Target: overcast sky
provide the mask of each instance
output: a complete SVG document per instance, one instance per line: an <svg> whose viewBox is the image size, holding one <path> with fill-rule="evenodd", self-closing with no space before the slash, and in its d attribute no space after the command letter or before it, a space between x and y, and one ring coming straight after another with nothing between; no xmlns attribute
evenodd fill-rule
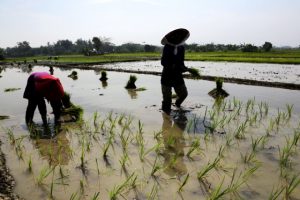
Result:
<svg viewBox="0 0 300 200"><path fill-rule="evenodd" d="M249 43L261 46L266 40L277 46L300 46L300 0L0 0L0 48L15 46L19 41L28 41L33 48L62 39L69 39L74 41L79 38L90 39L94 36L108 37L112 43L119 45L128 42L142 43L159 45L162 37L168 32L176 28L187 28L191 35L187 42L202 44L211 43L234 44Z"/></svg>

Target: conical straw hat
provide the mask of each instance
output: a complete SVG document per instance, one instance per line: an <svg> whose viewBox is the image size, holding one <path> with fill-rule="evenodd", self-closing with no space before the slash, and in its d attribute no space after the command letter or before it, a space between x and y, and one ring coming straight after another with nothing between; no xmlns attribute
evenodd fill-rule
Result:
<svg viewBox="0 0 300 200"><path fill-rule="evenodd" d="M189 38L190 34L188 30L183 28L179 28L172 31L167 34L162 38L161 43L163 45L167 44L174 45L174 46L182 44Z"/></svg>

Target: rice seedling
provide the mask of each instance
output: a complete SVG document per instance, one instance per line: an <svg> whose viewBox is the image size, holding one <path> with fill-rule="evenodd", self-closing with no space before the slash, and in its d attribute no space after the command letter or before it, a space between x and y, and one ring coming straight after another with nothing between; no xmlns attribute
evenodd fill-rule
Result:
<svg viewBox="0 0 300 200"><path fill-rule="evenodd" d="M208 164L203 167L198 173L197 171L197 177L199 181L203 181L203 179L207 176L208 172L212 170L214 168L216 168L220 161L220 158L218 157L216 157L214 161L212 163L208 162Z"/></svg>
<svg viewBox="0 0 300 200"><path fill-rule="evenodd" d="M105 159L107 157L107 153L109 148L112 144L113 137L111 134L110 136L106 143L105 142L103 149L103 153L102 155Z"/></svg>
<svg viewBox="0 0 300 200"><path fill-rule="evenodd" d="M186 155L187 155L188 158L191 158L191 154L196 150L199 149L200 145L200 139L198 138L196 139L192 142L191 146L188 151Z"/></svg>
<svg viewBox="0 0 300 200"><path fill-rule="evenodd" d="M67 76L71 78L74 80L77 80L78 79L78 75L77 71L74 70L71 72L72 73Z"/></svg>
<svg viewBox="0 0 300 200"><path fill-rule="evenodd" d="M53 199L54 199L53 196L54 184L54 180L55 166L52 171L52 176L50 190L50 198Z"/></svg>
<svg viewBox="0 0 300 200"><path fill-rule="evenodd" d="M55 168L45 167L43 168L42 168L37 178L36 179L37 184L40 186L44 184L44 181L54 169Z"/></svg>
<svg viewBox="0 0 300 200"><path fill-rule="evenodd" d="M92 200L97 200L99 198L100 192L97 192L93 195Z"/></svg>
<svg viewBox="0 0 300 200"><path fill-rule="evenodd" d="M5 131L6 135L7 135L10 142L10 144L14 145L16 141L13 131L13 129L11 128L7 128Z"/></svg>
<svg viewBox="0 0 300 200"><path fill-rule="evenodd" d="M79 183L80 183L80 190L81 194L83 194L85 190L84 188L85 188L84 180L81 179Z"/></svg>
<svg viewBox="0 0 300 200"><path fill-rule="evenodd" d="M242 122L241 125L237 127L236 131L234 133L234 137L237 139L244 139L245 137L245 131L247 127L248 122L247 118L245 122L244 120L243 124Z"/></svg>
<svg viewBox="0 0 300 200"><path fill-rule="evenodd" d="M286 104L287 112L288 118L287 116L288 120L290 119L292 115L293 105Z"/></svg>
<svg viewBox="0 0 300 200"><path fill-rule="evenodd" d="M137 79L138 78L134 75L130 75L129 79L125 87L127 89L136 89L137 88L135 84L135 83Z"/></svg>
<svg viewBox="0 0 300 200"><path fill-rule="evenodd" d="M28 170L31 174L32 170L32 161L31 154L28 161Z"/></svg>
<svg viewBox="0 0 300 200"><path fill-rule="evenodd" d="M298 145L298 142L300 138L300 131L296 130L294 130L294 133L292 143L295 147L296 146Z"/></svg>
<svg viewBox="0 0 300 200"><path fill-rule="evenodd" d="M121 166L124 170L126 167L127 160L128 161L130 161L129 157L127 152L126 151L122 154L124 155L121 157L119 161L121 165Z"/></svg>
<svg viewBox="0 0 300 200"><path fill-rule="evenodd" d="M119 116L118 123L120 125L124 124L123 123L124 117L125 119L125 114L123 113Z"/></svg>
<svg viewBox="0 0 300 200"><path fill-rule="evenodd" d="M5 91L3 92L13 92L19 90L21 90L21 88L7 88L3 90Z"/></svg>
<svg viewBox="0 0 300 200"><path fill-rule="evenodd" d="M296 188L300 183L300 179L298 175L294 175L290 181L289 181L285 187L285 197L286 199L290 199L291 197L291 195Z"/></svg>
<svg viewBox="0 0 300 200"><path fill-rule="evenodd" d="M226 146L229 147L233 145L234 141L234 137L231 135L226 135L225 139L226 137Z"/></svg>
<svg viewBox="0 0 300 200"><path fill-rule="evenodd" d="M275 187L273 187L271 192L268 198L268 200L274 200L278 199L281 194L284 190L285 188L281 186L280 188L280 186L275 189L273 188Z"/></svg>
<svg viewBox="0 0 300 200"><path fill-rule="evenodd" d="M76 192L74 193L72 193L70 197L70 200L77 200L81 198L76 196L79 194Z"/></svg>
<svg viewBox="0 0 300 200"><path fill-rule="evenodd" d="M150 192L147 196L147 200L151 200L158 199L158 185L155 181Z"/></svg>
<svg viewBox="0 0 300 200"><path fill-rule="evenodd" d="M98 161L97 157L95 160L96 162L97 171L98 177L100 175L100 171Z"/></svg>
<svg viewBox="0 0 300 200"><path fill-rule="evenodd" d="M224 146L220 146L218 153L218 157L220 158L224 158L225 148Z"/></svg>
<svg viewBox="0 0 300 200"><path fill-rule="evenodd" d="M136 176L133 172L124 182L119 185L114 186L112 190L109 191L109 198L112 200L116 200L118 195L123 195L121 194L126 188L133 187L135 186L135 182L137 178L137 174Z"/></svg>
<svg viewBox="0 0 300 200"><path fill-rule="evenodd" d="M261 137L255 139L254 140L252 136L251 138L251 142L252 150L253 152L257 152L258 147L261 143L262 146L264 141L266 137L267 136L261 136Z"/></svg>
<svg viewBox="0 0 300 200"><path fill-rule="evenodd" d="M190 174L189 176L189 172L184 179L185 180L181 183L179 189L178 187L178 192L180 192L184 189L182 188L187 184Z"/></svg>
<svg viewBox="0 0 300 200"><path fill-rule="evenodd" d="M247 151L244 156L241 152L241 157L244 163L247 164L258 162L257 161L255 157L255 151L252 150L250 153Z"/></svg>
<svg viewBox="0 0 300 200"><path fill-rule="evenodd" d="M162 169L162 166L157 163L157 157L158 159L157 155L156 158L153 165L152 164L152 169L150 174L152 175L150 176L155 176L155 173L161 169Z"/></svg>

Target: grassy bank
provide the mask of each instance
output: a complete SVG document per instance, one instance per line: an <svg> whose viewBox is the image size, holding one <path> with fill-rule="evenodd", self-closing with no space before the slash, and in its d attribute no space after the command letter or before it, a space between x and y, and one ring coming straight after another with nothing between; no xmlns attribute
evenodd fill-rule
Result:
<svg viewBox="0 0 300 200"><path fill-rule="evenodd" d="M300 64L300 51L276 51L272 52L258 52L254 53L234 52L186 52L186 60L195 61L210 61L241 62L264 63L294 64ZM24 62L25 59L28 62L32 62L36 60L41 63L46 62L69 63L79 64L90 63L101 63L120 62L131 61L152 60L156 60L160 59L161 55L160 53L113 53L109 54L99 55L94 56L74 55L69 55L57 56L57 59L51 58L50 60L48 56L40 56L17 58L8 58L3 61L8 63L15 62Z"/></svg>

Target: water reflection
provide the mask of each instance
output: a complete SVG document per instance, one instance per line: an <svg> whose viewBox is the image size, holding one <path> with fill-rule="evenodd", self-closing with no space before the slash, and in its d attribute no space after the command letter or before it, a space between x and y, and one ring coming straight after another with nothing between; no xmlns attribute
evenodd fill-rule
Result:
<svg viewBox="0 0 300 200"><path fill-rule="evenodd" d="M108 85L107 81L101 81L102 87L104 90Z"/></svg>
<svg viewBox="0 0 300 200"><path fill-rule="evenodd" d="M164 172L170 176L174 176L176 175L181 176L187 173L187 169L183 159L184 155L185 139L184 141L183 133L185 129L187 123L187 119L184 112L179 112L174 116L173 117L164 113L162 113L163 122L162 127L162 131L164 144L165 148L163 154L162 154L165 159L164 164L165 169Z"/></svg>
<svg viewBox="0 0 300 200"><path fill-rule="evenodd" d="M138 96L136 90L134 89L127 89L127 91L131 99L137 99Z"/></svg>
<svg viewBox="0 0 300 200"><path fill-rule="evenodd" d="M50 66L49 69L50 74L53 75L54 74L54 70L52 66Z"/></svg>
<svg viewBox="0 0 300 200"><path fill-rule="evenodd" d="M54 137L50 139L48 139L42 138L33 140L31 141L35 144L34 145L38 150L42 158L48 160L49 164L54 166L57 165L67 165L72 155L72 152L70 147L70 143L66 136L66 132L64 131L65 132L61 132Z"/></svg>

